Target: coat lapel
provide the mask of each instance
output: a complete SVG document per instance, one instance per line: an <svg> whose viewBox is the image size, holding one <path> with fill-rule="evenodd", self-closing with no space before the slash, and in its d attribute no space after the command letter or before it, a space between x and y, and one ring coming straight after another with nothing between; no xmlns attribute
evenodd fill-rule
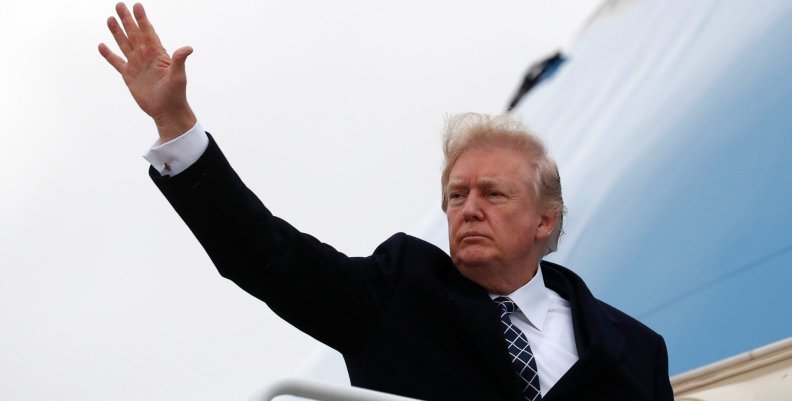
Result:
<svg viewBox="0 0 792 401"><path fill-rule="evenodd" d="M516 382L516 377L509 362L508 353L498 317L496 305L493 303L484 289L461 276L457 272L447 275L447 282L446 289L455 317L459 322L463 333L468 336L469 343L486 368L491 380L498 383L498 388L503 389L504 399L521 399L519 387Z"/></svg>
<svg viewBox="0 0 792 401"><path fill-rule="evenodd" d="M542 261L542 267L546 286L555 291L570 302L572 312L573 324L579 359L561 378L546 395L543 399L547 401L561 399L585 388L592 381L605 374L613 374L624 347L625 339L618 329L614 320L601 306L578 276L563 267Z"/></svg>

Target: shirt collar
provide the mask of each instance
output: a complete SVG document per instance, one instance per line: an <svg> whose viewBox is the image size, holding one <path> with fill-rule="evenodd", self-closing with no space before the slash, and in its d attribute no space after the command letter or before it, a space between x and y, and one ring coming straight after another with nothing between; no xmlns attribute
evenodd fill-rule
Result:
<svg viewBox="0 0 792 401"><path fill-rule="evenodd" d="M540 331L543 329L548 312L549 304L549 296L546 289L542 273L541 267L538 267L536 273L532 279L527 283L510 294L506 295L514 302L525 316L530 324ZM502 295L489 294L492 299Z"/></svg>

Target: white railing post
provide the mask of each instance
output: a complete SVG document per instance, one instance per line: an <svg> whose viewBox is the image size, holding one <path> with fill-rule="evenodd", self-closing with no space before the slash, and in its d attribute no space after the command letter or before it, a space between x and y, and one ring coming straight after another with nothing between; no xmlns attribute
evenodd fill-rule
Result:
<svg viewBox="0 0 792 401"><path fill-rule="evenodd" d="M270 401L276 397L282 395L289 395L323 401L420 401L415 399L356 387L342 386L297 379L285 379L271 385L253 395L249 401Z"/></svg>

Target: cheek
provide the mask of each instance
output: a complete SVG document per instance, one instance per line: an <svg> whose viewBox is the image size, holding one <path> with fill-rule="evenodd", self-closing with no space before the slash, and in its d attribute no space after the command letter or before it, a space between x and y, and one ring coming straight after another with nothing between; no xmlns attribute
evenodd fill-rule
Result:
<svg viewBox="0 0 792 401"><path fill-rule="evenodd" d="M451 216L452 215L448 215L447 221L448 231L448 236L449 244L452 250L454 247L454 243L453 239L458 228Z"/></svg>
<svg viewBox="0 0 792 401"><path fill-rule="evenodd" d="M515 222L512 228L514 231L513 241L519 245L528 245L532 244L535 239L536 229L533 221L529 221L525 219L514 221ZM521 222L517 225L517 221Z"/></svg>
<svg viewBox="0 0 792 401"><path fill-rule="evenodd" d="M458 218L456 213L452 213L451 211L447 212L447 225L448 227L449 237L458 230L460 226L460 222Z"/></svg>

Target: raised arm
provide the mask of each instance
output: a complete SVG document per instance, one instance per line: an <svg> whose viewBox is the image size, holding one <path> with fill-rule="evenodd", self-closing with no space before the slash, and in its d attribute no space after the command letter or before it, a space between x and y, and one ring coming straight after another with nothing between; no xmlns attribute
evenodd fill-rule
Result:
<svg viewBox="0 0 792 401"><path fill-rule="evenodd" d="M154 119L160 138L163 143L174 139L194 126L197 120L188 103L186 95L186 84L185 61L194 49L188 46L177 49L171 57L162 45L141 4L134 4L132 15L124 3L117 3L116 10L121 24L113 17L108 18L107 25L124 57L117 55L102 42L99 46L99 52L121 75L131 94L141 109Z"/></svg>

